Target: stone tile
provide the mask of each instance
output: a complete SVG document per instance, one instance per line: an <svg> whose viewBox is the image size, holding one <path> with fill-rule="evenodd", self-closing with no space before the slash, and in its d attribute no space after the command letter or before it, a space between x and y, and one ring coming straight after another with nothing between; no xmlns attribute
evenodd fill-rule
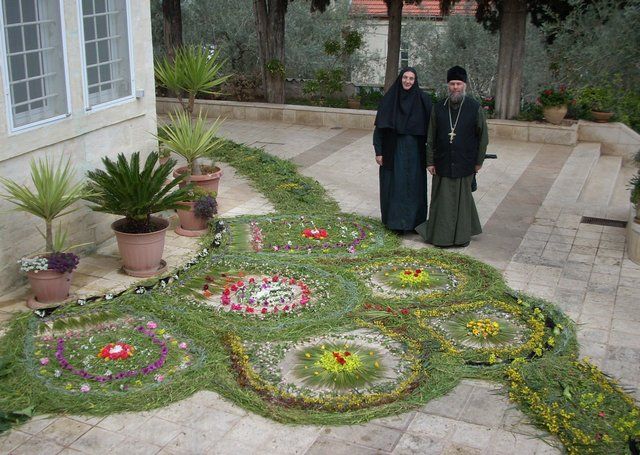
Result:
<svg viewBox="0 0 640 455"><path fill-rule="evenodd" d="M52 455L60 453L64 448L64 447L49 439L35 436L29 439L11 451L11 455Z"/></svg>
<svg viewBox="0 0 640 455"><path fill-rule="evenodd" d="M62 417L55 420L52 424L48 426L39 433L36 437L44 437L52 440L62 446L68 446L92 428L90 425L73 420L66 417Z"/></svg>
<svg viewBox="0 0 640 455"><path fill-rule="evenodd" d="M17 428L22 432L33 435L40 432L53 423L56 419L51 417L47 415L39 415L35 416L25 423Z"/></svg>
<svg viewBox="0 0 640 455"><path fill-rule="evenodd" d="M473 386L463 382L462 382L445 396L430 401L421 408L420 411L429 414L433 414L456 419L460 416L471 392L473 390Z"/></svg>
<svg viewBox="0 0 640 455"><path fill-rule="evenodd" d="M491 451L492 455L510 455L514 454L523 455L535 455L540 443L536 438L515 433L508 432L501 430L497 430L493 432L490 443Z"/></svg>
<svg viewBox="0 0 640 455"><path fill-rule="evenodd" d="M31 435L14 429L0 435L0 453L10 453L14 449L27 441L31 438Z"/></svg>
<svg viewBox="0 0 640 455"><path fill-rule="evenodd" d="M499 425L505 412L510 405L507 399L497 391L484 388L474 388L460 417L463 421L487 427L493 427Z"/></svg>
<svg viewBox="0 0 640 455"><path fill-rule="evenodd" d="M470 447L481 450L484 450L488 448L492 434L492 429L485 426L464 422L458 422L454 432L450 439L452 442Z"/></svg>
<svg viewBox="0 0 640 455"><path fill-rule="evenodd" d="M141 441L156 445L162 446L166 444L179 434L184 429L181 425L161 419L157 417L152 417L137 427L134 436Z"/></svg>
<svg viewBox="0 0 640 455"><path fill-rule="evenodd" d="M441 455L483 455L484 451L466 446L453 443L447 445Z"/></svg>
<svg viewBox="0 0 640 455"><path fill-rule="evenodd" d="M123 434L109 431L96 427L94 427L74 442L70 447L71 448L83 452L93 454L100 454L111 455L114 448L124 441L127 437Z"/></svg>
<svg viewBox="0 0 640 455"><path fill-rule="evenodd" d="M215 453L213 447L220 438L216 435L216 431L212 434L206 430L188 428L184 428L168 443L164 446L163 451L168 451L173 454L178 455L185 454L195 454ZM216 430L216 427L211 427L211 430Z"/></svg>
<svg viewBox="0 0 640 455"><path fill-rule="evenodd" d="M424 435L420 435L404 433L392 452L395 455L412 455L421 453L422 454L437 454L442 452L444 448L444 442L440 440L434 439Z"/></svg>
<svg viewBox="0 0 640 455"><path fill-rule="evenodd" d="M324 455L328 454L335 455L377 455L383 453L378 450L363 447L353 444L346 443L344 442L336 443L336 440L322 437L319 437L305 453L305 455ZM243 453L241 452L236 452L234 449L234 453Z"/></svg>
<svg viewBox="0 0 640 455"><path fill-rule="evenodd" d="M149 412L143 412L139 413L129 412L130 413L113 414L104 418L97 426L103 429L114 432L125 432L126 434L135 435L139 427L147 421L153 414Z"/></svg>
<svg viewBox="0 0 640 455"><path fill-rule="evenodd" d="M371 423L374 424L396 429L401 430L406 430L412 423L415 417L419 413L412 412L408 412L410 413L405 413L372 420Z"/></svg>
<svg viewBox="0 0 640 455"><path fill-rule="evenodd" d="M162 449L160 446L141 441L132 437L128 437L114 448L114 453L118 454L137 455L150 455L157 454ZM186 453L206 453L204 452L183 452Z"/></svg>
<svg viewBox="0 0 640 455"><path fill-rule="evenodd" d="M430 414L417 413L416 416L409 426L407 432L418 435L425 436L435 439L445 439L452 433L456 426L457 420Z"/></svg>
<svg viewBox="0 0 640 455"><path fill-rule="evenodd" d="M325 428L321 433L324 438L330 438L351 443L370 448L385 451L391 451L400 439L403 433L399 430L378 426L370 423L365 425L333 427Z"/></svg>

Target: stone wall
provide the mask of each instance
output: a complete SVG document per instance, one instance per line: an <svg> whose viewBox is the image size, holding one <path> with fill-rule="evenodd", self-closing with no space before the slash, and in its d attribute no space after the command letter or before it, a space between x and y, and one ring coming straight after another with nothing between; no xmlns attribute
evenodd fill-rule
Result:
<svg viewBox="0 0 640 455"><path fill-rule="evenodd" d="M6 97L0 97L0 174L21 183L29 183L29 163L31 159L48 156L56 160L69 157L76 169L76 179L82 179L85 171L101 166L101 158L105 156L114 157L119 153L131 154L136 151L149 152L155 148L156 142L151 135L156 129L155 98L149 0L130 2L133 57L133 67L136 91L144 90L144 96L129 99L119 104L86 112L84 103L81 68L81 50L78 31L78 0L64 0L65 35L71 105L71 114L65 118L36 127L17 132L8 132ZM44 230L44 223L34 216L18 212L6 212L14 206L0 199L0 291L4 291L25 279L18 271L17 261L20 257L44 250L44 241L35 227ZM70 244L91 242L89 249L111 237L110 223L115 217L90 211L83 202L77 204L78 210L60 219L63 226L68 228ZM6 77L0 68L0 82Z"/></svg>

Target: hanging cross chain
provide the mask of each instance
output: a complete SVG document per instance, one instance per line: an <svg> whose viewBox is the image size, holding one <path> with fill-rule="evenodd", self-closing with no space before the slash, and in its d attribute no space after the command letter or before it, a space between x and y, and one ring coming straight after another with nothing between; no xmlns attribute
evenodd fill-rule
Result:
<svg viewBox="0 0 640 455"><path fill-rule="evenodd" d="M450 139L450 143L453 143L453 141L456 135L456 133L452 130L448 135Z"/></svg>

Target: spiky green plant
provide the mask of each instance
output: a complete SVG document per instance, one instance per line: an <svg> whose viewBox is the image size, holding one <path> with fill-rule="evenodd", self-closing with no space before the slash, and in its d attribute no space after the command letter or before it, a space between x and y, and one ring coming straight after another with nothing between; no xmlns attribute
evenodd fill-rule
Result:
<svg viewBox="0 0 640 455"><path fill-rule="evenodd" d="M128 161L124 154L119 154L115 162L105 156L102 160L106 170L98 169L87 173L91 194L84 199L96 204L90 208L96 211L109 213L124 216L127 221L123 229L129 232L141 233L153 231L151 223L151 214L165 210L179 208L179 203L188 199L189 185L178 189L179 184L185 177L181 176L165 184L177 162L172 159L157 167L158 155L155 151L148 156L142 169L140 167L140 159L139 152L135 152Z"/></svg>
<svg viewBox="0 0 640 455"><path fill-rule="evenodd" d="M55 248L62 249L66 234L60 232L54 237L52 230L53 220L57 218L72 212L78 208L69 207L85 195L85 188L82 182L73 183L75 172L68 158L65 163L62 159L56 164L47 157L43 159L31 160L30 165L32 182L35 190L0 176L0 181L7 193L0 196L15 205L15 210L29 213L40 218L45 221L45 233L38 229L45 239L45 246L46 252L54 252Z"/></svg>
<svg viewBox="0 0 640 455"><path fill-rule="evenodd" d="M214 88L226 81L231 75L220 76L220 72L226 61L220 59L220 52L217 50L213 52L203 46L189 45L178 49L172 62L167 56L156 62L154 67L156 79L167 88L175 93L184 109L191 115L193 111L196 96L201 93L214 94ZM185 104L182 93L187 93L188 98Z"/></svg>
<svg viewBox="0 0 640 455"><path fill-rule="evenodd" d="M218 117L209 128L206 124L206 119L199 115L193 122L186 112L177 112L175 115L169 114L169 123L159 128L157 136L158 141L166 148L180 156L186 160L189 173L196 175L201 175L201 168L198 160L206 157L211 158L216 150L223 145L224 141L216 135L223 121Z"/></svg>

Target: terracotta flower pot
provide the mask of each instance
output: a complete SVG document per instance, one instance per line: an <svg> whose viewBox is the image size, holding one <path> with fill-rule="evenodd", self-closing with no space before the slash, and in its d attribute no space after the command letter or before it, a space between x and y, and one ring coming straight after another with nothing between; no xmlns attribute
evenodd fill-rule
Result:
<svg viewBox="0 0 640 455"><path fill-rule="evenodd" d="M177 213L180 220L180 225L175 232L180 235L190 237L197 237L206 234L208 230L207 226L208 220L197 216L194 211L195 202L183 202L179 204L185 208L183 209L177 209Z"/></svg>
<svg viewBox="0 0 640 455"><path fill-rule="evenodd" d="M169 224L168 220L156 217L152 217L152 222L161 229L148 233L134 234L122 232L118 229L127 222L124 218L114 222L111 226L114 231L118 244L118 248L122 259L124 271L129 275L137 277L150 277L166 270L166 263L162 259L166 234Z"/></svg>
<svg viewBox="0 0 640 455"><path fill-rule="evenodd" d="M595 122L601 123L605 123L609 122L609 121L614 114L613 112L596 111L592 110L591 114Z"/></svg>
<svg viewBox="0 0 640 455"><path fill-rule="evenodd" d="M64 301L69 297L69 293L73 272L61 273L55 270L43 270L38 272L32 271L26 273L32 290L36 297L27 299L27 305L29 308L36 309L49 307L53 303L58 303Z"/></svg>
<svg viewBox="0 0 640 455"><path fill-rule="evenodd" d="M543 114L546 121L552 124L556 125L560 124L566 115L568 109L566 105L560 106L549 106L543 108Z"/></svg>
<svg viewBox="0 0 640 455"><path fill-rule="evenodd" d="M180 187L182 187L188 183L191 182L209 192L218 192L219 181L222 175L222 171L219 167L214 167L212 172L201 175L191 175L189 176L181 182ZM187 172L188 167L184 166L174 170L173 175L176 177Z"/></svg>
<svg viewBox="0 0 640 455"><path fill-rule="evenodd" d="M360 109L360 100L358 99L348 98L347 101L347 105L349 109Z"/></svg>

